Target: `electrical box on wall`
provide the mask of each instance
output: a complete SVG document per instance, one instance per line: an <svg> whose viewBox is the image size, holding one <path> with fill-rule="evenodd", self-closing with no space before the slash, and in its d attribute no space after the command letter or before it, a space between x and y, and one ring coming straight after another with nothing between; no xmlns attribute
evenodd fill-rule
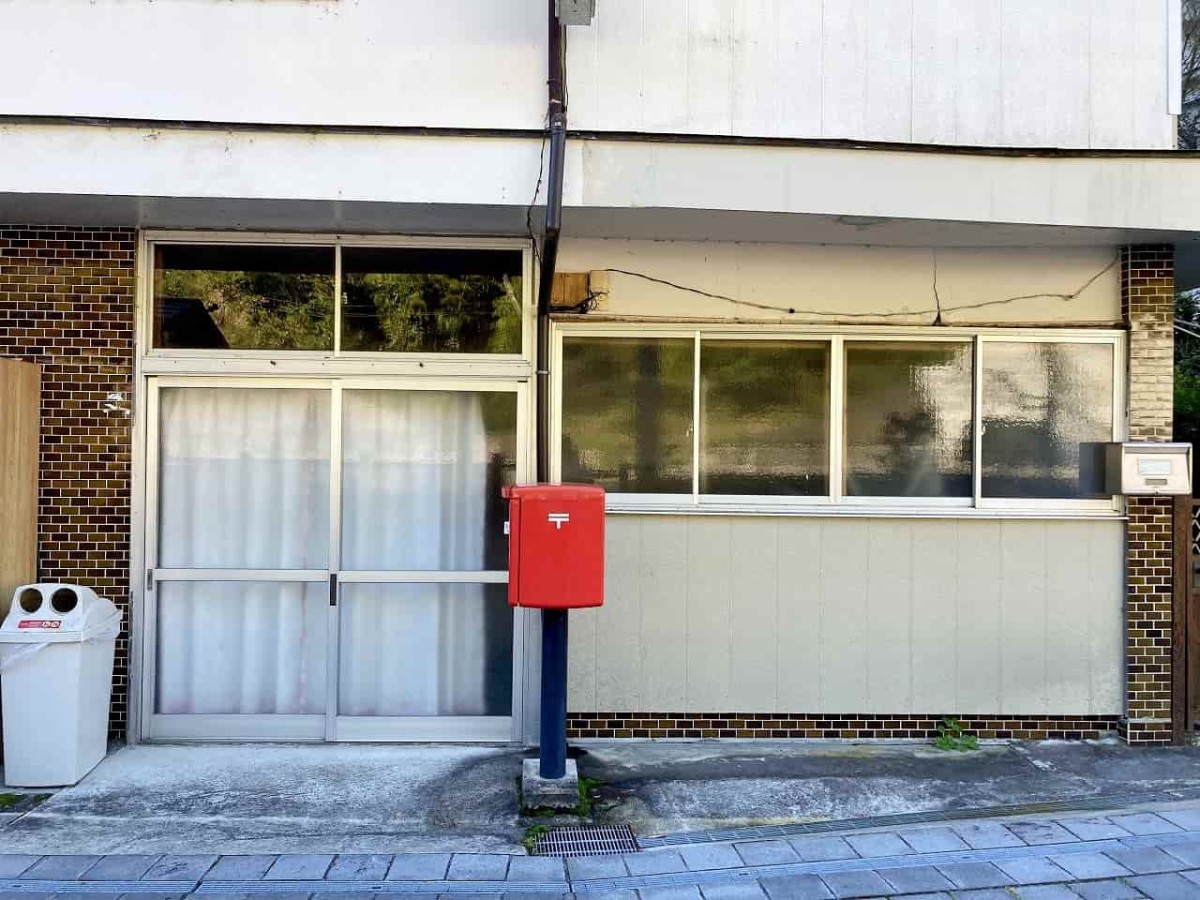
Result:
<svg viewBox="0 0 1200 900"><path fill-rule="evenodd" d="M509 500L509 598L511 606L546 609L567 609L597 607L603 604L605 493L602 487L590 485L542 485L506 486L502 495Z"/></svg>
<svg viewBox="0 0 1200 900"><path fill-rule="evenodd" d="M574 25L590 25L595 14L596 0L556 0L556 12L561 24L569 26Z"/></svg>
<svg viewBox="0 0 1200 900"><path fill-rule="evenodd" d="M1110 494L1135 496L1146 495L1190 495L1192 491L1192 445L1184 443L1129 443L1108 444L1106 455L1106 489Z"/></svg>

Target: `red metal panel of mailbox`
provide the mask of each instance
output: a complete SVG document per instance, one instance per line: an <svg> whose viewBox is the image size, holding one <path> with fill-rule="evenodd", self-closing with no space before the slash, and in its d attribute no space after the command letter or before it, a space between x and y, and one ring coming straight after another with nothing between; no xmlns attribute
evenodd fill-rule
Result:
<svg viewBox="0 0 1200 900"><path fill-rule="evenodd" d="M569 609L595 607L603 605L604 539L604 490L597 485L524 485L505 488L503 494L509 501L509 601L511 606L547 609Z"/></svg>

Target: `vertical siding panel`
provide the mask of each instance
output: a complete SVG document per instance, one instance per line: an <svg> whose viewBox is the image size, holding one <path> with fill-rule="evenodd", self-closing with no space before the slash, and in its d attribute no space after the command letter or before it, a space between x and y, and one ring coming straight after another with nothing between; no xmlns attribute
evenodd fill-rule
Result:
<svg viewBox="0 0 1200 900"><path fill-rule="evenodd" d="M955 571L959 548L959 524L952 519L922 522L913 530L912 553L913 642L912 646L913 700L914 711L939 713L959 710L957 676L960 660L957 640L958 612Z"/></svg>
<svg viewBox="0 0 1200 900"><path fill-rule="evenodd" d="M1134 83L1134 132L1132 146L1140 148L1169 148L1174 146L1174 138L1170 131L1171 118L1168 114L1166 45L1167 31L1165 3L1158 0L1146 0L1138 8L1138 13L1126 24L1136 35L1135 54L1132 65L1132 79Z"/></svg>
<svg viewBox="0 0 1200 900"><path fill-rule="evenodd" d="M688 28L687 105L689 123L692 131L709 134L730 134L732 130L732 111L734 99L732 44L732 8L728 0L689 0Z"/></svg>
<svg viewBox="0 0 1200 900"><path fill-rule="evenodd" d="M609 517L608 599L605 609L572 616L570 696L571 709L816 712L1115 713L1120 711L1122 654L1123 526L1117 522L1074 522L631 516Z"/></svg>
<svg viewBox="0 0 1200 900"><path fill-rule="evenodd" d="M596 653L597 631L601 617L600 610L579 610L570 617L568 673L568 708L572 711L597 711L596 676Z"/></svg>
<svg viewBox="0 0 1200 900"><path fill-rule="evenodd" d="M867 522L868 560L866 663L868 675L868 692L866 712L879 713L912 711L912 628L913 618L912 576L912 532L924 524L888 519L876 519Z"/></svg>
<svg viewBox="0 0 1200 900"><path fill-rule="evenodd" d="M822 71L823 65L822 0L779 0L778 37L778 68L786 86L780 90L781 114L780 135L787 137L816 138L822 136Z"/></svg>
<svg viewBox="0 0 1200 900"><path fill-rule="evenodd" d="M640 5L643 39L640 66L643 74L641 107L643 127L649 131L681 133L693 130L688 117L688 34L685 26L688 20L688 0L641 0Z"/></svg>
<svg viewBox="0 0 1200 900"><path fill-rule="evenodd" d="M951 0L914 0L912 12L913 63L912 68L912 139L919 143L953 143L956 139L956 109L959 80L955 76L959 35L969 27L972 4L959 4Z"/></svg>
<svg viewBox="0 0 1200 900"><path fill-rule="evenodd" d="M606 550L606 596L595 639L596 698L601 710L637 710L642 708L640 695L642 594L638 573L642 550L643 519L615 516L608 519Z"/></svg>
<svg viewBox="0 0 1200 900"><path fill-rule="evenodd" d="M1002 7L997 0L964 0L954 4L955 13L959 18L955 67L957 87L955 102L955 131L957 143L965 145L993 145L1001 142L1003 116Z"/></svg>
<svg viewBox="0 0 1200 900"><path fill-rule="evenodd" d="M958 711L964 713L995 713L1001 709L1001 694L1000 539L1001 523L997 521L976 521L962 520L959 526L960 531L955 576L958 610L958 663L956 672L959 700Z"/></svg>
<svg viewBox="0 0 1200 900"><path fill-rule="evenodd" d="M688 521L688 582L686 650L687 656L687 693L685 710L701 712L728 712L731 668L731 523L728 518L696 517Z"/></svg>
<svg viewBox="0 0 1200 900"><path fill-rule="evenodd" d="M1046 63L1054 50L1043 41L1044 32L1054 30L1054 20L1058 14L1056 5L1047 5L1039 0L1005 0L1003 6L1002 41L1003 93L1002 142L1012 146L1036 146L1043 143L1046 130L1046 81L1054 75L1047 70Z"/></svg>
<svg viewBox="0 0 1200 900"><path fill-rule="evenodd" d="M822 85L822 136L826 138L845 138L860 137L866 133L866 118L867 28L865 0L824 0L822 27L823 50Z"/></svg>
<svg viewBox="0 0 1200 900"><path fill-rule="evenodd" d="M781 98L791 90L787 76L780 72L778 64L779 18L780 0L742 0L733 4L732 75L735 88L732 100L732 133L738 135L761 136L779 135Z"/></svg>
<svg viewBox="0 0 1200 900"><path fill-rule="evenodd" d="M1123 686L1125 578L1124 568L1125 536L1124 524L1119 522L1097 524L1091 529L1085 572L1079 577L1086 577L1089 585L1089 607L1085 622L1087 646L1082 649L1090 660L1091 714L1118 714L1123 711L1122 690Z"/></svg>
<svg viewBox="0 0 1200 900"><path fill-rule="evenodd" d="M912 139L913 84L914 49L913 42L913 0L868 0L867 27L867 65L866 108L867 136L871 140L907 142ZM949 83L951 68L943 69L943 78Z"/></svg>
<svg viewBox="0 0 1200 900"><path fill-rule="evenodd" d="M614 560L613 549L636 546L640 543L636 527L632 528L615 517L607 517L605 525L605 606L598 610L582 610L571 616L568 634L568 709L572 711L599 711L596 681L598 631L607 624L606 611L616 595L624 592L625 586L621 582Z"/></svg>
<svg viewBox="0 0 1200 900"><path fill-rule="evenodd" d="M779 518L748 518L734 521L731 526L731 686L728 711L764 711L776 709L779 562L777 548Z"/></svg>
<svg viewBox="0 0 1200 900"><path fill-rule="evenodd" d="M642 22L641 7L644 0L617 0L614 9L600 11L592 27L596 29L599 54L599 77L595 87L598 127L603 129L622 130L638 130L642 125L642 75L640 63L642 56ZM574 72L569 72L568 88L573 94ZM576 32L585 29L571 29L568 45ZM569 97L572 105L575 97Z"/></svg>
<svg viewBox="0 0 1200 900"><path fill-rule="evenodd" d="M1001 614L1002 658L1001 711L1006 713L1025 714L1045 712L1048 704L1046 693L1046 599L1047 535L1045 522L1013 521L1001 523Z"/></svg>
<svg viewBox="0 0 1200 900"><path fill-rule="evenodd" d="M1113 62L1132 58L1137 31L1129 25L1137 16L1142 0L1093 0L1090 33L1091 62L1090 69L1090 147L1131 147L1130 137L1134 130L1135 82L1127 68Z"/></svg>
<svg viewBox="0 0 1200 900"><path fill-rule="evenodd" d="M1090 709L1090 653L1080 651L1080 631L1087 632L1091 607L1103 600L1091 594L1091 575L1080 570L1089 563L1091 536L1095 530L1093 523L1068 521L1046 523L1047 552L1046 599L1047 618L1046 629L1046 690L1049 713L1078 714Z"/></svg>
<svg viewBox="0 0 1200 900"><path fill-rule="evenodd" d="M622 11L621 6L607 6L599 10L592 26L585 29L573 29L567 42L567 69L569 73L570 111L573 119L589 123L589 127L600 128L602 120L598 94L601 77L601 38L605 31L605 23L608 18L618 16Z"/></svg>
<svg viewBox="0 0 1200 900"><path fill-rule="evenodd" d="M1046 111L1044 122L1045 131L1042 143L1048 146L1072 148L1088 147L1089 135L1090 83L1089 72L1091 61L1089 49L1091 0L1060 0L1055 4L1056 15L1048 18L1049 28L1039 36L1044 50L1041 84Z"/></svg>
<svg viewBox="0 0 1200 900"><path fill-rule="evenodd" d="M643 517L642 522L642 548L639 576L642 581L641 630L641 696L649 711L678 711L683 709L686 697L687 670L688 584L691 575L689 568L687 519L683 517Z"/></svg>
<svg viewBox="0 0 1200 900"><path fill-rule="evenodd" d="M822 560L822 542L826 521L803 518L786 518L779 521L777 543L779 610L777 625L778 695L778 711L811 712L825 708L820 694L821 650Z"/></svg>
<svg viewBox="0 0 1200 900"><path fill-rule="evenodd" d="M868 699L867 668L867 640L869 544L866 520L832 519L825 522L821 545L822 586L819 639L821 643L820 688L823 712L855 712L864 710Z"/></svg>

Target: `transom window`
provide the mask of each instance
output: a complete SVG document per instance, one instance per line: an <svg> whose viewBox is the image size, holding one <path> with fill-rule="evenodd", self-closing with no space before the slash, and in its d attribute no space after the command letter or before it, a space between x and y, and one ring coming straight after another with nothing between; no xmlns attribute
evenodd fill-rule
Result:
<svg viewBox="0 0 1200 900"><path fill-rule="evenodd" d="M1025 508L1113 511L1115 500L1104 492L1103 445L1118 438L1121 333L1014 330L912 329L846 329L806 335L676 327L660 331L559 323L559 475L563 481L602 483L610 493L612 508L701 508L841 506Z"/></svg>
<svg viewBox="0 0 1200 900"><path fill-rule="evenodd" d="M524 257L522 250L425 246L320 245L316 239L311 247L299 243L245 244L164 241L153 243L153 321L151 350L214 351L312 351L335 355L369 353L521 355L523 349Z"/></svg>

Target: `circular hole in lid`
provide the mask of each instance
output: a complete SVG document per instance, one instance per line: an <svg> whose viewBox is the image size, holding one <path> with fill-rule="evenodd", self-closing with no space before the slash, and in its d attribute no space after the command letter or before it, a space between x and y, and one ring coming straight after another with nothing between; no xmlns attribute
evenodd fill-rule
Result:
<svg viewBox="0 0 1200 900"><path fill-rule="evenodd" d="M35 588L27 588L20 593L18 601L21 609L27 613L31 613L35 612L41 607L43 599L40 591Z"/></svg>
<svg viewBox="0 0 1200 900"><path fill-rule="evenodd" d="M54 592L51 598L51 605L55 612L62 614L68 613L75 609L78 603L78 596L75 590L68 588L60 588Z"/></svg>

